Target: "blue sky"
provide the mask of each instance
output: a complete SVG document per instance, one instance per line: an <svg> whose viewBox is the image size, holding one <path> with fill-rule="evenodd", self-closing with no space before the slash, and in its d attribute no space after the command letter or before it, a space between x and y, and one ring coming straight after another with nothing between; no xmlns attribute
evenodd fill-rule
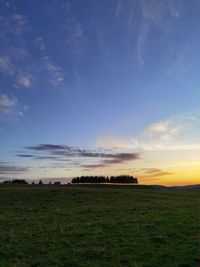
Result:
<svg viewBox="0 0 200 267"><path fill-rule="evenodd" d="M2 180L8 177L29 177L35 179L42 177L69 177L82 174L102 174L107 175L126 173L138 176L141 182L146 183L177 184L199 182L199 154L200 145L198 136L200 117L199 100L200 90L199 86L200 52L200 2L196 0L158 0L151 0L69 1L71 0L28 1L0 0L0 175Z"/></svg>

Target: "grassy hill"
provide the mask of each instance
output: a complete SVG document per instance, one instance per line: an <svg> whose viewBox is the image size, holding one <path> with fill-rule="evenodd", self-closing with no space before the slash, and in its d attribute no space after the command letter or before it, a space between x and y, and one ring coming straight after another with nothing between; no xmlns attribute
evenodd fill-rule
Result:
<svg viewBox="0 0 200 267"><path fill-rule="evenodd" d="M200 191L196 189L167 189L161 190L145 186L139 186L73 185L62 186L0 185L0 267L27 267L31 266L52 267L57 266L62 267L75 266L98 267L127 266L136 267L174 267L199 266L200 262L199 248L200 244L199 238L200 226Z"/></svg>

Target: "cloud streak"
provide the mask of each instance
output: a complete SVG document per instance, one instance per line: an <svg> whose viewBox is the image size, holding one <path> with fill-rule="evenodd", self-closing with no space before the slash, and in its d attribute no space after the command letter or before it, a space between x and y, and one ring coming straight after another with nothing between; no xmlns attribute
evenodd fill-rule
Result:
<svg viewBox="0 0 200 267"><path fill-rule="evenodd" d="M142 169L141 169L144 174L145 177L153 178L154 177L158 177L170 175L174 174L172 172L164 171L158 168L144 168Z"/></svg>
<svg viewBox="0 0 200 267"><path fill-rule="evenodd" d="M68 162L69 165L73 165L77 160L79 161L78 166L85 168L95 168L106 167L111 165L124 163L140 159L142 154L138 153L119 153L111 152L113 153L103 152L100 150L84 149L77 147L63 145L51 144L41 144L37 145L24 147L24 148L33 154L19 153L15 155L19 157L32 158L38 160L46 160L62 162L64 161ZM93 164L86 164L90 158L93 162Z"/></svg>
<svg viewBox="0 0 200 267"><path fill-rule="evenodd" d="M114 164L119 164L126 163L130 161L136 160L141 158L140 154L138 153L116 153L118 154L113 154L109 156L113 159L107 160L100 161L102 162L98 164L89 164L83 165L84 168L91 169L99 168L104 167L108 167Z"/></svg>
<svg viewBox="0 0 200 267"><path fill-rule="evenodd" d="M0 162L0 175L5 174L19 174L24 173L29 171L29 168L27 167L25 167L14 165L11 163L4 162Z"/></svg>

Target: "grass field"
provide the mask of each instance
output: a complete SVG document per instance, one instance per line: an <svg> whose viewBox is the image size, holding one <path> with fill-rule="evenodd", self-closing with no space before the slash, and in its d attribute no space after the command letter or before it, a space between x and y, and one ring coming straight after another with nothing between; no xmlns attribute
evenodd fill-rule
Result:
<svg viewBox="0 0 200 267"><path fill-rule="evenodd" d="M32 266L51 267L55 266L64 267L72 266L101 267L123 266L152 267L173 267L200 266L200 190L167 189L167 190L152 189L148 187L132 186L108 186L104 185L90 186L71 185L63 186L34 186L0 185L0 267L27 267Z"/></svg>

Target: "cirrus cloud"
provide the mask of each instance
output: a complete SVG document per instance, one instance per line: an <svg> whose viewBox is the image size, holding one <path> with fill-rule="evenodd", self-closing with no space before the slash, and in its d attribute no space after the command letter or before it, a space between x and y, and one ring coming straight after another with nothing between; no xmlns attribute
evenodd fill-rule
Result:
<svg viewBox="0 0 200 267"><path fill-rule="evenodd" d="M0 94L0 114L6 115L10 115L20 117L24 116L24 113L29 107L25 105L26 106L23 106L18 103L18 99L14 96L10 96L5 94Z"/></svg>
<svg viewBox="0 0 200 267"><path fill-rule="evenodd" d="M153 123L143 130L139 136L135 136L131 138L121 138L114 136L109 136L101 137L97 139L96 146L99 147L125 149L155 150L193 150L200 149L200 144L197 137L196 138L195 133L199 128L199 114L195 115L191 115L177 116L167 119L156 122Z"/></svg>

